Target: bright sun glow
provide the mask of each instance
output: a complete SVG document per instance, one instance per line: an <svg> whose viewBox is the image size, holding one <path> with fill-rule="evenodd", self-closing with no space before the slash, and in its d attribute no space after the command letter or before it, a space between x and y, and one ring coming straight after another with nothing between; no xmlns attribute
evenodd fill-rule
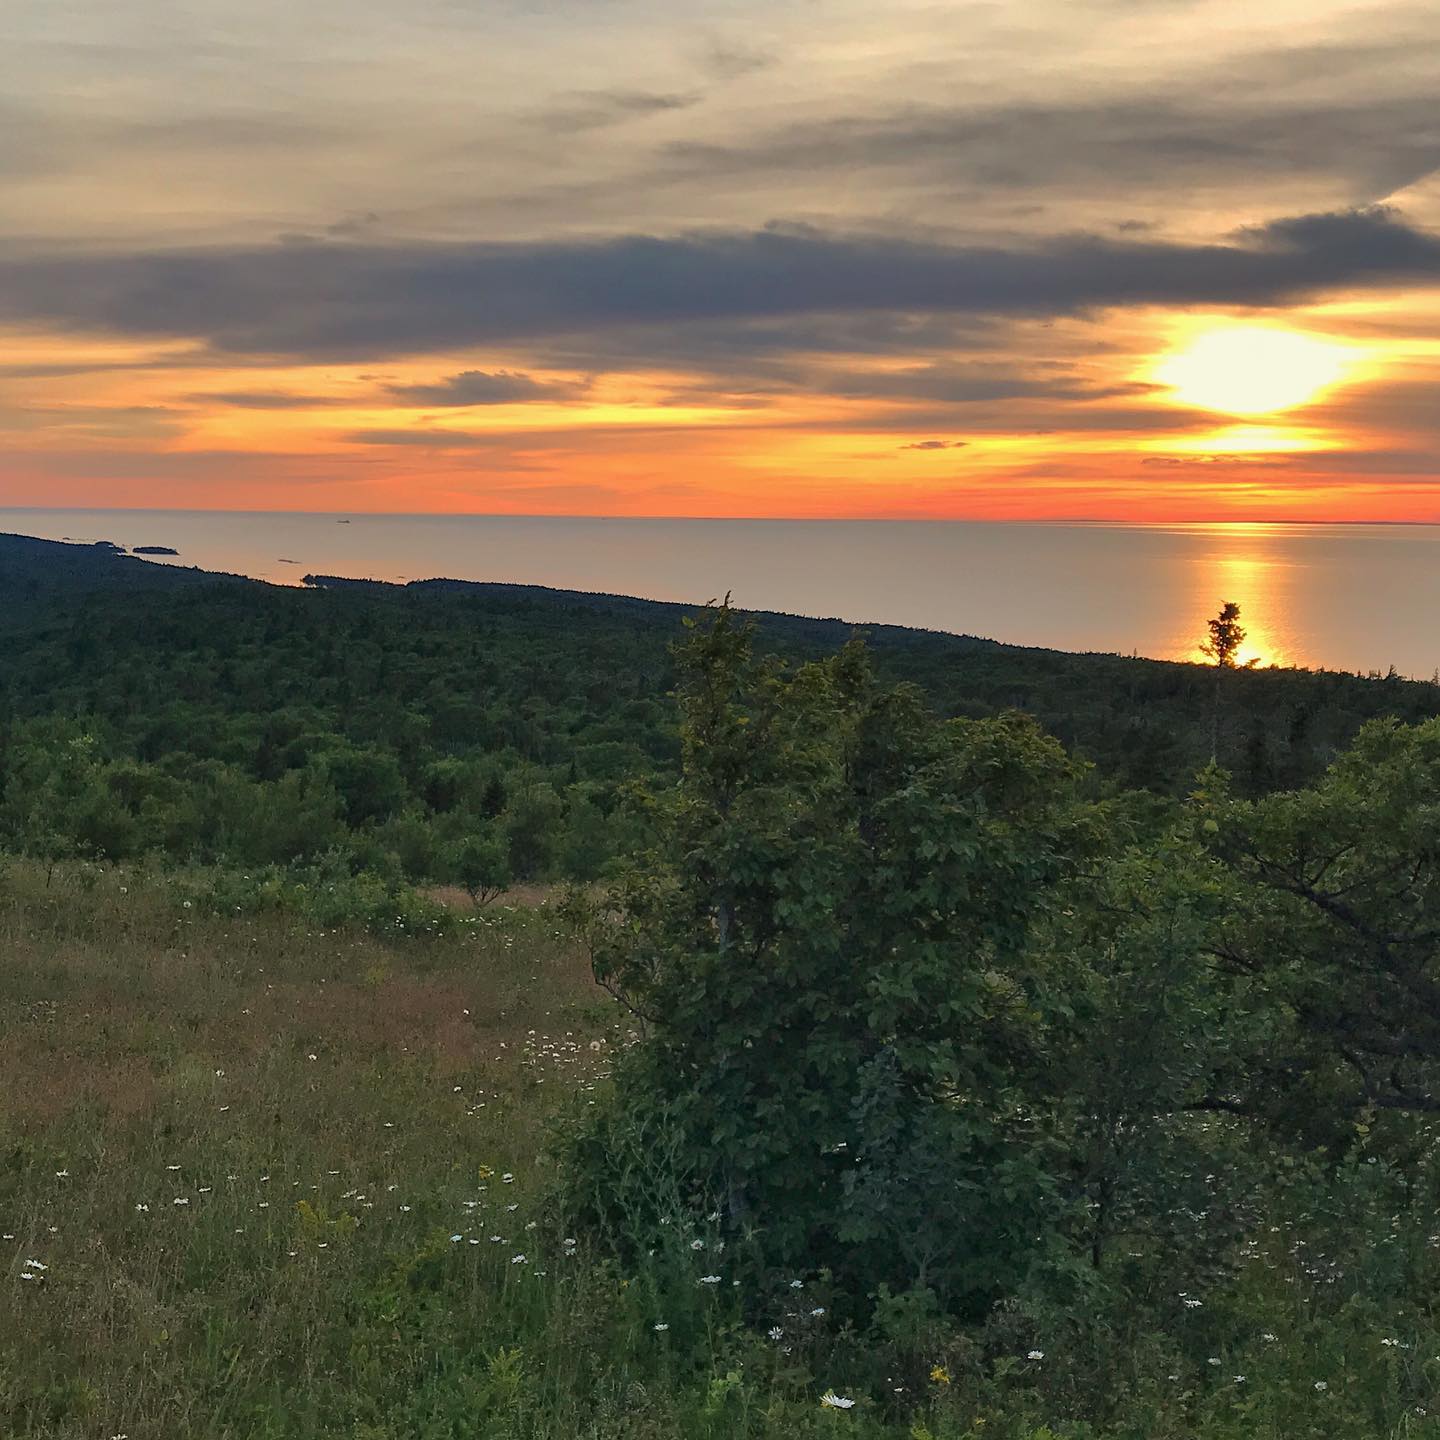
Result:
<svg viewBox="0 0 1440 1440"><path fill-rule="evenodd" d="M1285 410L1305 403L1342 378L1355 357L1351 348L1296 332L1277 329L1238 326L1209 330L1162 358L1152 374L1155 380L1171 388L1177 401L1199 408L1239 415L1258 415Z"/></svg>

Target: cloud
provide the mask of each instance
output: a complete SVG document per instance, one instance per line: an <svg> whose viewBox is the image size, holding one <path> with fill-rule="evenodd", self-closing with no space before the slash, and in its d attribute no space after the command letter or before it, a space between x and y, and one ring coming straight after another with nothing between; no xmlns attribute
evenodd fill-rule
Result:
<svg viewBox="0 0 1440 1440"><path fill-rule="evenodd" d="M589 388L587 383L575 381L541 381L524 372L502 370L493 372L467 370L430 384L390 385L385 387L389 395L405 403L423 407L440 406L473 406L507 404L535 401L561 401L576 398Z"/></svg>
<svg viewBox="0 0 1440 1440"><path fill-rule="evenodd" d="M971 404L1023 399L1099 400L1149 394L1151 387L1139 384L1095 385L1042 363L1028 374L1002 368L990 363L974 362L960 365L938 363L862 373L810 378L809 387L843 398L935 401L953 404Z"/></svg>
<svg viewBox="0 0 1440 1440"><path fill-rule="evenodd" d="M188 402L205 405L220 405L246 409L269 410L307 409L350 403L334 397L292 392L245 391L226 391L222 392L195 392L184 397Z"/></svg>
<svg viewBox="0 0 1440 1440"><path fill-rule="evenodd" d="M658 114L686 109L698 103L702 97L697 94L659 93L636 90L611 89L579 91L563 96L551 107L533 116L534 123L547 132L573 133L605 128Z"/></svg>
<svg viewBox="0 0 1440 1440"><path fill-rule="evenodd" d="M340 438L350 444L446 449L491 448L502 447L511 442L512 437L502 432L467 432L425 427L411 429L387 428L364 428L345 433Z"/></svg>
<svg viewBox="0 0 1440 1440"><path fill-rule="evenodd" d="M660 150L657 171L756 184L782 174L803 177L843 173L848 183L874 184L879 170L924 186L977 187L979 191L1032 190L1053 201L1062 189L1135 196L1152 187L1171 194L1197 183L1251 187L1262 181L1339 180L1354 199L1380 199L1440 166L1440 145L1434 127L1433 84L1408 83L1402 68L1407 47L1386 45L1367 53L1377 75L1399 77L1386 90L1342 99L1287 95L1274 76L1238 85L1233 74L1173 77L1171 92L1082 96L1060 101L1011 100L991 105L906 105L808 119L723 142L688 138L672 141ZM1255 78L1277 67L1273 54L1252 61ZM1299 75L1285 59L1280 73L1292 83ZM1324 52L1333 70L1340 62L1333 48Z"/></svg>
<svg viewBox="0 0 1440 1440"><path fill-rule="evenodd" d="M777 63L778 57L771 51L743 42L712 38L702 46L697 58L702 68L717 79L734 80L769 68Z"/></svg>
<svg viewBox="0 0 1440 1440"><path fill-rule="evenodd" d="M426 353L480 343L570 336L637 327L881 312L1053 316L1127 305L1279 306L1334 291L1390 287L1440 278L1440 236L1411 227L1391 210L1368 210L1280 219L1220 243L1198 244L1076 234L1033 242L948 244L902 237L843 235L807 228L508 244L271 246L0 259L0 320L140 336L194 337L221 352L321 359Z"/></svg>
<svg viewBox="0 0 1440 1440"><path fill-rule="evenodd" d="M902 450L929 451L938 451L965 448L969 442L961 441L931 439L923 441L904 444L898 448Z"/></svg>

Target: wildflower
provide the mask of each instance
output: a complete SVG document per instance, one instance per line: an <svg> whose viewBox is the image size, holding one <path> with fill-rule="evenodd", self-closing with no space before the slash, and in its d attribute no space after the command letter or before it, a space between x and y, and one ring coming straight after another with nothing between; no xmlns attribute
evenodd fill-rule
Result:
<svg viewBox="0 0 1440 1440"><path fill-rule="evenodd" d="M655 1332L663 1332L668 1331L670 1327L668 1323L662 1322L654 1324L653 1328Z"/></svg>
<svg viewBox="0 0 1440 1440"><path fill-rule="evenodd" d="M150 1208L148 1204L143 1202L137 1202L134 1208L135 1208L136 1212L148 1212Z"/></svg>
<svg viewBox="0 0 1440 1440"><path fill-rule="evenodd" d="M710 1275L702 1276L697 1283L707 1285L715 1285L720 1283L721 1276L712 1274Z"/></svg>
<svg viewBox="0 0 1440 1440"><path fill-rule="evenodd" d="M190 1203L188 1197L176 1197L172 1203L175 1206L186 1206Z"/></svg>
<svg viewBox="0 0 1440 1440"><path fill-rule="evenodd" d="M783 1338L783 1329L778 1326L774 1326L768 1332L768 1338L773 1341L778 1341Z"/></svg>
<svg viewBox="0 0 1440 1440"><path fill-rule="evenodd" d="M513 1265L528 1263L525 1254L520 1253L513 1256L510 1263Z"/></svg>
<svg viewBox="0 0 1440 1440"><path fill-rule="evenodd" d="M401 1213L407 1213L411 1210L411 1206L402 1203L399 1208Z"/></svg>
<svg viewBox="0 0 1440 1440"><path fill-rule="evenodd" d="M33 1272L27 1271L22 1271L19 1278L23 1281L34 1282L41 1280L41 1276Z"/></svg>
<svg viewBox="0 0 1440 1440"><path fill-rule="evenodd" d="M790 1282L790 1288L794 1290L798 1290L803 1288L803 1281L799 1279L795 1279Z"/></svg>
<svg viewBox="0 0 1440 1440"><path fill-rule="evenodd" d="M458 1243L462 1241L463 1237L462 1235L457 1233L450 1236L451 1243Z"/></svg>
<svg viewBox="0 0 1440 1440"><path fill-rule="evenodd" d="M702 1239L696 1238L690 1242L690 1247L693 1252L705 1249L705 1243Z"/></svg>
<svg viewBox="0 0 1440 1440"><path fill-rule="evenodd" d="M70 1178L70 1172L66 1169L62 1169L54 1173L57 1179L63 1179Z"/></svg>
<svg viewBox="0 0 1440 1440"><path fill-rule="evenodd" d="M1267 1342L1275 1342L1277 1338L1275 1333L1266 1331L1268 1332L1263 1332L1261 1338Z"/></svg>
<svg viewBox="0 0 1440 1440"><path fill-rule="evenodd" d="M319 1058L316 1053L309 1053L307 1057L309 1061L315 1061Z"/></svg>
<svg viewBox="0 0 1440 1440"><path fill-rule="evenodd" d="M1238 1374L1233 1377L1235 1384L1241 1384L1245 1382L1246 1378L1244 1374Z"/></svg>
<svg viewBox="0 0 1440 1440"><path fill-rule="evenodd" d="M42 1272L48 1269L48 1265L36 1259L31 1258L24 1261L22 1268Z"/></svg>
<svg viewBox="0 0 1440 1440"><path fill-rule="evenodd" d="M1044 1358L1044 1352L1037 1349L1033 1349L1028 1352L1026 1359L1030 1361L1042 1361Z"/></svg>
<svg viewBox="0 0 1440 1440"><path fill-rule="evenodd" d="M826 1312L825 1307L815 1307L809 1312L812 1318L816 1318L824 1316Z"/></svg>
<svg viewBox="0 0 1440 1440"><path fill-rule="evenodd" d="M951 1382L951 1377L947 1369L941 1365L935 1365L930 1372L930 1378L932 1382L941 1385L949 1385Z"/></svg>
<svg viewBox="0 0 1440 1440"><path fill-rule="evenodd" d="M1318 1392L1323 1392L1328 1390L1328 1383L1322 1380L1317 1380L1314 1384L1314 1389Z"/></svg>
<svg viewBox="0 0 1440 1440"><path fill-rule="evenodd" d="M1191 1298L1187 1298L1183 1300L1184 1307L1188 1309L1200 1308L1203 1302L1198 1299Z"/></svg>
<svg viewBox="0 0 1440 1440"><path fill-rule="evenodd" d="M851 1398L841 1396L832 1390L828 1390L820 1398L820 1403L823 1407L841 1410L847 1410L853 1407L856 1402Z"/></svg>

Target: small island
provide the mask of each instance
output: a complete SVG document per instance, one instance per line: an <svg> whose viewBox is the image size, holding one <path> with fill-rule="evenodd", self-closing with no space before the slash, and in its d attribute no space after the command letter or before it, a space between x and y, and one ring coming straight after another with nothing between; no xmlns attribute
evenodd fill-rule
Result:
<svg viewBox="0 0 1440 1440"><path fill-rule="evenodd" d="M145 555L178 556L180 552L176 549L168 546L151 545L133 547L131 553L135 555Z"/></svg>

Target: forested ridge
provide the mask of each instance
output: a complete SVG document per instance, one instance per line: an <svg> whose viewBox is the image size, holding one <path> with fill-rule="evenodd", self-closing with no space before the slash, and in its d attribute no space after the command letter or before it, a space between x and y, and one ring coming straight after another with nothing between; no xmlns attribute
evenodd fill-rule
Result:
<svg viewBox="0 0 1440 1440"><path fill-rule="evenodd" d="M0 840L39 853L130 859L145 853L210 864L337 864L415 881L592 879L636 841L635 821L618 802L631 781L673 776L679 754L670 647L692 607L528 587L437 580L397 586L313 576L308 589L284 588L136 560L96 548L0 536ZM1203 666L1019 648L966 636L862 626L882 678L919 684L939 715L977 717L1022 709L1094 768L1095 787L1182 794L1215 748L1240 793L1255 795L1313 780L1366 720L1384 714L1414 721L1440 712L1440 687L1428 683L1287 670L1227 673L1217 709L1214 672ZM758 642L796 662L834 651L858 628L839 622L760 614Z"/></svg>

